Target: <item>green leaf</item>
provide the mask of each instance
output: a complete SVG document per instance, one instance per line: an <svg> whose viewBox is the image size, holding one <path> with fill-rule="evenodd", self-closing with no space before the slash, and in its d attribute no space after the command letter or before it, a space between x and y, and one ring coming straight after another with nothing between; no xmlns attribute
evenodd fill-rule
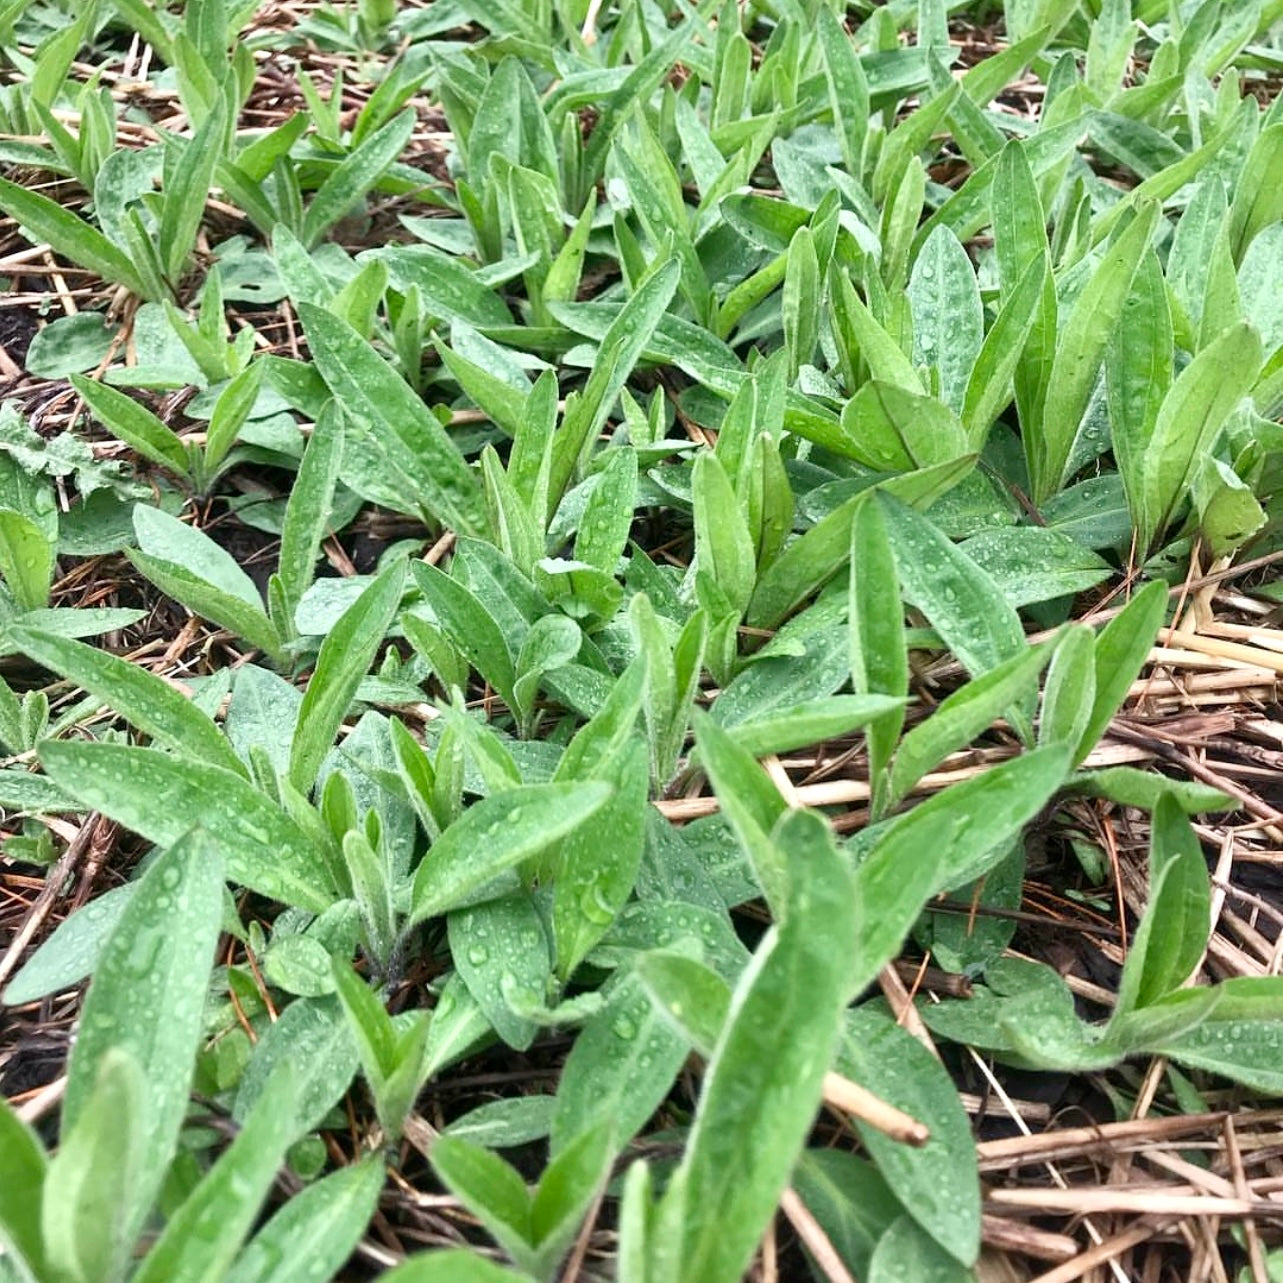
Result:
<svg viewBox="0 0 1283 1283"><path fill-rule="evenodd" d="M56 563L56 544L38 522L20 512L0 508L0 571L16 602L25 611L38 610L48 605Z"/></svg>
<svg viewBox="0 0 1283 1283"><path fill-rule="evenodd" d="M485 1147L451 1136L441 1136L432 1145L430 1160L437 1175L451 1192L480 1220L490 1234L515 1260L529 1260L532 1246L531 1201L524 1181L511 1165Z"/></svg>
<svg viewBox="0 0 1283 1283"><path fill-rule="evenodd" d="M846 171L858 181L863 173L863 154L869 116L869 85L860 60L847 34L827 6L820 6L815 15L819 47L822 55L830 102Z"/></svg>
<svg viewBox="0 0 1283 1283"><path fill-rule="evenodd" d="M495 1100L471 1110L444 1128L445 1134L461 1136L494 1149L508 1148L546 1138L549 1134L552 1114L556 1104L555 1097L547 1095L525 1095Z"/></svg>
<svg viewBox="0 0 1283 1283"><path fill-rule="evenodd" d="M1044 645L1018 653L950 694L929 717L906 735L896 752L890 775L888 805L893 806L903 799L920 779L951 753L969 744L1010 708L1019 704L1036 686L1038 678L1051 657L1052 647Z"/></svg>
<svg viewBox="0 0 1283 1283"><path fill-rule="evenodd" d="M514 705L524 735L529 734L535 711L535 697L544 675L574 662L582 647L584 639L582 631L572 619L557 614L544 616L535 621L522 643L517 659L513 689Z"/></svg>
<svg viewBox="0 0 1283 1283"><path fill-rule="evenodd" d="M227 1276L227 1283L306 1283L338 1273L356 1246L375 1211L385 1175L383 1161L372 1154L321 1179L290 1198L252 1239Z"/></svg>
<svg viewBox="0 0 1283 1283"><path fill-rule="evenodd" d="M144 1155L143 1095L146 1089L138 1059L123 1048L108 1045L99 1059L89 1095L81 1101L75 1126L65 1127L59 1148L44 1174L50 1196L43 1199L41 1225L49 1276L81 1283L110 1283L123 1277L133 1244L132 1237L146 1210L137 1208L144 1159L158 1157L154 1151ZM112 1172L112 1180L102 1180L104 1168ZM155 1193L155 1181L144 1195Z"/></svg>
<svg viewBox="0 0 1283 1283"><path fill-rule="evenodd" d="M220 394L211 417L202 464L206 477L210 478L218 471L256 404L262 382L264 367L256 362L244 369L231 380Z"/></svg>
<svg viewBox="0 0 1283 1283"><path fill-rule="evenodd" d="M1114 1015L1116 1020L1161 1000L1185 982L1202 959L1210 929L1210 891L1207 868L1197 837L1177 800L1161 794L1152 816L1149 874L1150 892L1147 907L1128 951Z"/></svg>
<svg viewBox="0 0 1283 1283"><path fill-rule="evenodd" d="M562 843L555 866L556 887L553 920L558 969L567 978L607 929L631 893L641 859L644 837L648 775L645 746L633 733L641 708L645 677L644 665L634 662L619 678L599 710L575 737L562 756L554 777L555 782L599 780L608 783L614 791L608 803Z"/></svg>
<svg viewBox="0 0 1283 1283"><path fill-rule="evenodd" d="M835 321L835 336L846 349L848 363L854 367L856 355L866 363L871 377L916 393L923 391L921 381L912 362L859 298L847 274L838 270L836 263L830 268L830 289Z"/></svg>
<svg viewBox="0 0 1283 1283"><path fill-rule="evenodd" d="M1120 89L1127 63L1132 51L1137 32L1132 18L1130 0L1106 0L1091 27L1087 50L1084 78L1086 87L1099 103L1109 102Z"/></svg>
<svg viewBox="0 0 1283 1283"><path fill-rule="evenodd" d="M704 1056L712 1055L730 1008L731 986L708 966L694 958L656 950L642 955L637 961L637 974L658 1008L672 1025Z"/></svg>
<svg viewBox="0 0 1283 1283"><path fill-rule="evenodd" d="M602 1191L609 1176L613 1155L613 1120L604 1120L582 1133L554 1157L541 1176L530 1207L531 1238L538 1248L528 1263L532 1273L543 1279L552 1279L594 1201Z"/></svg>
<svg viewBox="0 0 1283 1283"><path fill-rule="evenodd" d="M98 810L159 845L174 845L196 824L206 831L206 840L222 853L228 879L273 898L319 913L337 898L335 883L323 856L304 831L241 776L218 767L187 762L156 750L111 744L47 740L40 748L41 763L53 781L88 808Z"/></svg>
<svg viewBox="0 0 1283 1283"><path fill-rule="evenodd" d="M479 534L488 527L481 485L444 429L405 382L346 321L315 305L299 303L298 308L316 367L347 414L368 422L391 462L412 482L415 492L405 497L426 513L464 534Z"/></svg>
<svg viewBox="0 0 1283 1283"><path fill-rule="evenodd" d="M277 661L284 657L281 637L263 609L256 587L235 561L208 537L156 508L141 504L134 507L133 523L143 549L125 551L132 563L150 580L189 609L236 634Z"/></svg>
<svg viewBox="0 0 1283 1283"><path fill-rule="evenodd" d="M539 1004L545 1000L551 983L550 949L544 924L528 892L520 891L450 912L447 923L450 952L457 971L495 1032L506 1044L522 1052L531 1045L539 1027L534 1021L514 1010L512 1002L522 997Z"/></svg>
<svg viewBox="0 0 1283 1283"><path fill-rule="evenodd" d="M363 141L332 170L314 196L304 216L300 238L307 249L313 248L331 226L346 214L378 181L407 145L414 128L414 112L406 109Z"/></svg>
<svg viewBox="0 0 1283 1283"><path fill-rule="evenodd" d="M1140 531L1139 543L1144 547L1167 527L1190 490L1200 455L1211 448L1229 414L1255 383L1264 357L1256 330L1244 323L1231 327L1203 349L1176 379L1161 404L1141 466L1144 525Z"/></svg>
<svg viewBox="0 0 1283 1283"><path fill-rule="evenodd" d="M1109 563L1068 535L1054 529L1006 526L986 530L966 540L960 547L1000 586L1003 595L1012 606L1017 607L1083 592L1110 578L1114 571Z"/></svg>
<svg viewBox="0 0 1283 1283"><path fill-rule="evenodd" d="M1038 261L1030 264L1016 285L1004 299L992 326L986 335L967 379L961 412L968 449L977 450L981 448L993 423L1009 402L1012 394L1012 382L1020 365L1039 310L1048 277L1044 262Z"/></svg>
<svg viewBox="0 0 1283 1283"><path fill-rule="evenodd" d="M1048 397L1040 428L1027 434L1026 449L1035 503L1043 503L1061 488L1072 447L1088 405L1105 353L1130 291L1135 274L1152 237L1160 211L1155 202L1139 206L1134 220L1105 251L1088 282L1077 298L1058 338L1049 381L1056 394Z"/></svg>
<svg viewBox="0 0 1283 1283"><path fill-rule="evenodd" d="M924 905L938 892L973 881L1002 858L1011 839L1037 815L1063 781L1068 769L1068 752L1063 746L1053 745L1034 750L943 791L887 825L878 835L856 876L861 921L853 965L859 988L868 983L895 954Z"/></svg>
<svg viewBox="0 0 1283 1283"><path fill-rule="evenodd" d="M969 451L967 437L956 415L937 399L872 379L842 408L842 428L848 439L842 452L868 467L881 471L905 471L955 460Z"/></svg>
<svg viewBox="0 0 1283 1283"><path fill-rule="evenodd" d="M1200 530L1214 558L1221 558L1239 547L1266 524L1267 514L1253 494L1252 488L1228 465L1205 453L1197 461L1193 489L1193 499Z"/></svg>
<svg viewBox="0 0 1283 1283"><path fill-rule="evenodd" d="M1095 650L1095 695L1091 714L1075 754L1075 761L1080 762L1090 753L1125 700L1130 687L1144 666L1166 613L1167 589L1164 583L1154 582L1141 589L1115 618L1108 623L1097 638Z"/></svg>
<svg viewBox="0 0 1283 1283"><path fill-rule="evenodd" d="M232 1143L166 1224L165 1229L134 1277L134 1283L215 1283L224 1278L242 1243L250 1231L295 1135L296 1088L290 1067L284 1065L275 1074Z"/></svg>
<svg viewBox="0 0 1283 1283"><path fill-rule="evenodd" d="M305 794L313 787L319 770L350 707L352 700L399 608L406 577L405 562L398 559L389 564L345 612L323 643L300 710L290 752L289 778L294 787Z"/></svg>
<svg viewBox="0 0 1283 1283"><path fill-rule="evenodd" d="M975 1274L927 1235L909 1215L903 1215L891 1225L879 1240L869 1261L867 1275L868 1283L969 1283Z"/></svg>
<svg viewBox="0 0 1283 1283"><path fill-rule="evenodd" d="M869 494L861 492L831 511L801 536L788 545L758 579L746 616L746 622L751 626L768 628L777 626L797 605L823 585L846 561L850 554L852 525L859 507L869 499Z"/></svg>
<svg viewBox="0 0 1283 1283"><path fill-rule="evenodd" d="M643 851L649 777L647 748L641 739L635 738L601 759L595 769L579 778L603 781L613 788L613 796L598 813L568 836L561 845L557 865L553 920L558 971L568 978L609 927L632 893ZM640 699L634 707L633 719L639 709Z"/></svg>
<svg viewBox="0 0 1283 1283"><path fill-rule="evenodd" d="M423 596L447 635L468 661L514 710L518 707L515 692L516 671L509 643L499 624L475 593L455 577L417 559L410 564L413 577Z"/></svg>
<svg viewBox="0 0 1283 1283"><path fill-rule="evenodd" d="M661 1104L689 1053L689 1043L658 1013L635 975L628 974L614 987L602 1009L589 1019L574 1041L559 1080L551 1134L554 1154L588 1129L606 1122L613 1126L617 1143L623 1144L637 1133Z"/></svg>
<svg viewBox="0 0 1283 1283"><path fill-rule="evenodd" d="M939 372L939 399L956 412L962 412L965 395L983 343L983 309L975 273L965 249L953 232L941 225L932 232L917 255L907 290L913 321L913 358L916 365L933 367Z"/></svg>
<svg viewBox="0 0 1283 1283"><path fill-rule="evenodd" d="M123 660L113 654L58 635L14 624L8 630L8 638L28 657L99 698L158 743L183 755L245 775L243 765L216 724L178 689L140 665Z"/></svg>
<svg viewBox="0 0 1283 1283"><path fill-rule="evenodd" d="M382 1276L385 1283L525 1283L529 1276L511 1271L465 1249L437 1249L410 1258Z"/></svg>
<svg viewBox="0 0 1283 1283"><path fill-rule="evenodd" d="M1012 139L1000 153L994 173L991 204L996 253L1004 300L1010 302L1017 292L1023 293L1026 288L1038 291L1028 335L1022 346L1013 380L1021 423L1035 423L1040 417L1050 378L1057 335L1057 298L1052 273L1044 209L1025 143Z"/></svg>
<svg viewBox="0 0 1283 1283"><path fill-rule="evenodd" d="M1265 1020L1235 1020L1223 1021L1213 1018L1183 1033L1158 1040L1152 1052L1169 1056L1183 1065L1204 1070L1246 1085L1257 1091L1274 1095L1283 1091L1283 1074L1279 1068L1283 1061L1283 1023L1276 1018Z"/></svg>
<svg viewBox="0 0 1283 1283"><path fill-rule="evenodd" d="M678 176L667 154L649 126L643 112L635 116L635 144L625 138L614 151L613 158L625 180L635 210L652 242L659 246L671 240L673 251L681 264L681 289L701 325L708 321L714 298L691 236L689 220Z"/></svg>
<svg viewBox="0 0 1283 1283"><path fill-rule="evenodd" d="M3 991L3 1000L7 1006L19 1006L76 985L93 971L105 940L113 929L136 887L136 883L127 883L101 893L63 920L29 958Z"/></svg>
<svg viewBox="0 0 1283 1283"><path fill-rule="evenodd" d="M789 356L789 383L795 381L801 367L813 361L819 330L821 287L820 269L813 236L809 227L800 227L794 235L789 246L782 298L782 314L785 346Z"/></svg>
<svg viewBox="0 0 1283 1283"><path fill-rule="evenodd" d="M1228 249L1227 205L1223 180L1210 173L1197 186L1176 227L1166 265L1166 279L1178 315L1183 313L1194 328L1200 324L1210 266L1217 251L1217 244L1224 238ZM1164 377L1164 390L1170 382L1171 372L1169 368Z"/></svg>
<svg viewBox="0 0 1283 1283"><path fill-rule="evenodd" d="M47 242L56 252L109 281L122 285L141 297L148 297L140 278L129 258L99 231L56 202L41 194L0 178L0 208L35 235L38 240Z"/></svg>
<svg viewBox="0 0 1283 1283"><path fill-rule="evenodd" d="M915 927L913 935L922 948L929 949L939 965L951 972L970 975L986 969L1000 958L1012 942L1019 923L1006 915L1020 910L1027 861L1024 841L1018 834L1008 845L1006 850L978 880L955 888L952 897L955 905L975 906L976 913L951 911L932 912L930 904Z"/></svg>
<svg viewBox="0 0 1283 1283"><path fill-rule="evenodd" d="M665 1200L680 1213L680 1278L703 1283L734 1283L748 1265L814 1120L842 1009L850 997L847 949L857 927L851 878L836 852L826 822L814 814L791 813L775 832L788 868L788 900L782 924L767 935L735 992L730 1018L710 1062L686 1151Z"/></svg>
<svg viewBox="0 0 1283 1283"><path fill-rule="evenodd" d="M254 1111L286 1062L294 1068L295 1098L291 1108L295 1136L317 1128L348 1089L360 1062L343 1009L334 996L311 999L301 998L289 1004L263 1032L242 1075L233 1104L233 1119L242 1124Z"/></svg>
<svg viewBox="0 0 1283 1283"><path fill-rule="evenodd" d="M610 323L601 341L592 371L580 397L567 411L560 431L554 436L548 493L549 516L561 501L585 446L597 436L629 376L649 344L674 295L681 273L680 264L671 258L657 265L639 286Z"/></svg>
<svg viewBox="0 0 1283 1283"><path fill-rule="evenodd" d="M307 112L295 111L280 126L246 144L235 157L236 167L254 181L261 182L269 176L276 161L287 155L290 149L306 130L310 122Z"/></svg>
<svg viewBox="0 0 1283 1283"><path fill-rule="evenodd" d="M186 1112L196 1053L201 1039L208 977L222 918L222 873L219 847L208 833L193 829L170 838L169 847L144 874L102 950L82 1008L81 1027L70 1057L61 1124L70 1135L93 1109L92 1096L104 1060L117 1050L130 1054L142 1072L141 1147L135 1182L126 1206L118 1209L126 1248L131 1246L160 1188ZM185 810L183 824L188 830L193 814Z"/></svg>
<svg viewBox="0 0 1283 1283"><path fill-rule="evenodd" d="M731 483L721 463L714 454L706 452L697 457L692 473L692 488L696 542L697 574L708 575L734 610L741 615L753 593L756 559L750 532Z"/></svg>
<svg viewBox="0 0 1283 1283"><path fill-rule="evenodd" d="M1065 743L1075 752L1081 743L1090 719L1095 698L1095 636L1086 625L1071 625L1056 644L1047 678L1038 730L1038 743Z"/></svg>
<svg viewBox="0 0 1283 1283"><path fill-rule="evenodd" d="M329 530L333 497L343 457L344 439L342 416L335 403L329 403L317 419L290 492L283 523L277 573L284 616L273 621L284 636L295 632L294 616L299 603L313 580L321 544Z"/></svg>
<svg viewBox="0 0 1283 1283"><path fill-rule="evenodd" d="M638 480L637 452L630 446L611 449L590 493L579 523L575 544L575 558L610 575L615 574L626 546L634 515Z"/></svg>
<svg viewBox="0 0 1283 1283"><path fill-rule="evenodd" d="M552 180L558 177L555 146L550 128L527 70L519 58L508 55L500 60L480 97L472 127L468 134L468 175L478 188L487 179L490 155L498 154L512 163L527 166ZM511 31L539 40L540 34L521 12L522 6L503 3L494 6L495 15L486 12L486 6L477 5L471 15L487 25L493 16L503 13Z"/></svg>
<svg viewBox="0 0 1283 1283"><path fill-rule="evenodd" d="M1283 219L1283 190L1278 179L1283 170L1283 123L1275 123L1262 130L1253 144L1239 177L1234 199L1229 212L1229 229L1235 264L1240 264L1253 239L1261 230Z"/></svg>
<svg viewBox="0 0 1283 1283"><path fill-rule="evenodd" d="M882 495L877 497L894 553L905 600L922 611L949 647L975 677L1025 649L1024 632L1018 616L991 577L925 517L904 504Z"/></svg>
<svg viewBox="0 0 1283 1283"><path fill-rule="evenodd" d="M755 757L788 752L849 735L860 728L884 721L904 708L904 699L877 695L836 695L771 710L759 716L737 723L729 728L732 737L739 746Z"/></svg>
<svg viewBox="0 0 1283 1283"><path fill-rule="evenodd" d="M787 872L779 845L772 840L771 834L786 812L786 804L773 783L747 749L741 747L730 734L705 714L697 714L694 723L699 756L742 849L752 865L758 882L774 914L780 917L787 902Z"/></svg>
<svg viewBox="0 0 1283 1283"><path fill-rule="evenodd" d="M1106 380L1112 445L1119 472L1126 489L1134 524L1143 532L1150 524L1145 512L1145 462L1159 410L1171 383L1174 345L1173 326L1167 286L1156 255L1150 250L1144 255L1125 303L1123 313L1106 349Z"/></svg>
<svg viewBox="0 0 1283 1283"><path fill-rule="evenodd" d="M380 969L386 967L394 951L396 934L390 872L386 853L382 849L376 850L364 832L353 826L342 832L341 846L348 877L364 928L365 948L373 964ZM334 826L333 830L337 835L340 826Z"/></svg>
<svg viewBox="0 0 1283 1283"><path fill-rule="evenodd" d="M100 423L139 454L156 464L170 469L185 479L189 476L187 450L178 437L152 412L123 392L78 374L72 374L70 381Z"/></svg>
<svg viewBox="0 0 1283 1283"><path fill-rule="evenodd" d="M48 1161L44 1148L36 1134L21 1120L8 1102L0 1102L0 1242L38 1277L44 1277L45 1257L41 1231L41 1216Z"/></svg>
<svg viewBox="0 0 1283 1283"><path fill-rule="evenodd" d="M414 879L410 925L441 914L466 902L473 893L504 871L536 855L571 832L608 801L612 790L602 782L521 786L479 801L443 833L421 862Z"/></svg>
<svg viewBox="0 0 1283 1283"><path fill-rule="evenodd" d="M507 306L482 275L459 259L423 245L395 247L366 252L387 263L392 287L402 293L418 288L426 315L440 317L453 323L461 321L484 330L511 326L512 316Z"/></svg>
<svg viewBox="0 0 1283 1283"><path fill-rule="evenodd" d="M908 661L904 625L904 613L894 555L880 507L870 502L859 507L852 525L848 607L852 686L857 693L877 693L903 699L908 693ZM904 722L903 704L871 723L866 735L874 808L878 813L885 807L886 770Z"/></svg>
<svg viewBox="0 0 1283 1283"><path fill-rule="evenodd" d="M830 1148L811 1148L804 1153L794 1172L794 1186L807 1208L815 1217L845 1264L861 1279L867 1278L868 1263L878 1240L889 1226L903 1214L902 1208L873 1164L846 1150Z"/></svg>
<svg viewBox="0 0 1283 1283"><path fill-rule="evenodd" d="M331 969L336 991L347 1018L363 1071L374 1098L379 1121L389 1139L398 1138L410 1103L395 1092L396 1099L391 1098L388 1090L390 1082L401 1068L397 1035L391 1020L378 997L356 974L349 964L337 957L331 957ZM411 1041L414 1071L417 1075L422 1049L422 1039L426 1032L427 1013L416 1012L418 1036Z"/></svg>
<svg viewBox="0 0 1283 1283"><path fill-rule="evenodd" d="M962 1265L973 1265L980 1249L980 1188L975 1146L968 1120L948 1071L918 1040L873 1006L864 1006L848 1013L837 1062L840 1072L929 1128L930 1138L925 1146L914 1147L895 1141L857 1118L852 1121L865 1147L904 1208L941 1248Z"/></svg>
<svg viewBox="0 0 1283 1283"><path fill-rule="evenodd" d="M498 426L513 437L517 434L525 406L525 396L507 381L453 350L439 339L434 346L442 362L467 396ZM458 343L463 322L456 321L452 330Z"/></svg>
<svg viewBox="0 0 1283 1283"><path fill-rule="evenodd" d="M522 496L503 467L493 446L487 444L482 450L481 463L491 527L497 545L523 574L529 575L544 551L541 533L536 527L532 514L532 506ZM544 509L540 501L539 512Z"/></svg>
<svg viewBox="0 0 1283 1283"><path fill-rule="evenodd" d="M1170 794L1187 814L1232 810L1234 806L1233 799L1216 789L1191 781L1182 781L1134 767L1121 766L1089 771L1080 771L1072 777L1067 786L1068 791L1110 799L1123 805L1152 810L1164 793Z"/></svg>
<svg viewBox="0 0 1283 1283"><path fill-rule="evenodd" d="M204 217L206 202L210 194L215 170L222 156L227 130L227 102L221 93L214 101L213 108L203 119L170 171L168 165L162 203L158 241L163 253L163 267L168 280L174 288L178 286Z"/></svg>
<svg viewBox="0 0 1283 1283"><path fill-rule="evenodd" d="M202 579L222 593L235 598L247 605L261 610L261 598L253 581L234 558L208 535L159 508L140 504L134 508L133 523L141 549L151 557L175 564Z"/></svg>

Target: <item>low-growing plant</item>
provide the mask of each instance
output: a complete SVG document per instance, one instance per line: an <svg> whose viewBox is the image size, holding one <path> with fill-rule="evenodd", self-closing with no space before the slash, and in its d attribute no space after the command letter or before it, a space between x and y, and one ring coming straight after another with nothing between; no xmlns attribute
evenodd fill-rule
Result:
<svg viewBox="0 0 1283 1283"><path fill-rule="evenodd" d="M736 1283L782 1207L803 1233L817 1278L973 1278L987 1232L975 1141L949 1066L895 1019L1022 1070L1091 1075L1120 1098L1130 1057L1173 1061L1171 1100L1188 1111L1201 1074L1276 1094L1283 995L1272 975L1200 983L1213 914L1196 816L1249 801L1113 752L1140 733L1117 720L1160 642L1180 645L1231 557L1277 554L1283 393L1283 115L1244 89L1278 64L1279 3L990 5L1005 40L963 69L954 28L975 5L703 1L680 8L515 0L311 7L296 31L261 22L255 3L115 4L0 6L0 40L16 73L0 93L1 159L80 185L90 202L78 213L17 170L0 182L0 206L22 233L95 279L94 303L46 326L31 369L115 439L109 448L0 410L0 654L22 658L0 681L0 803L25 818L6 835L5 859L52 864L71 817L135 836L142 862L61 922L6 983L4 1002L23 1007L88 981L56 1128L0 1105L0 1270L25 1281L332 1278L364 1237L391 1167L398 1187L444 1189L472 1246L408 1256L381 1278L548 1281L583 1257L603 1199L612 1201L609 1274L627 1283ZM1031 851L1081 854L1070 894L1099 887L1081 832L1121 811L1149 836L1148 885L1105 1020L1088 1021L1056 970L1010 955ZM552 1089L418 1111L424 1091L495 1047L552 1069ZM118 554L120 602L171 600L197 619L174 644L105 592L69 606L103 554ZM908 943L972 994L901 1001L893 967ZM258 579L219 526L239 520L273 540ZM816 1133L824 1105L845 1114L861 1150ZM264 116L289 59L303 106ZM187 387L184 417L126 392ZM141 123L122 69L145 76L156 115ZM98 456L125 448L141 479ZM1242 662L1247 629L1216 652Z"/></svg>

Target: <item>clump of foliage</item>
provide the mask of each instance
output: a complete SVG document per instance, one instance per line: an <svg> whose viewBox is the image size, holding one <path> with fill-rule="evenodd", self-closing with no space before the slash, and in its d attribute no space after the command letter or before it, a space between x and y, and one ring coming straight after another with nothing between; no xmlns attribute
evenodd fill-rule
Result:
<svg viewBox="0 0 1283 1283"><path fill-rule="evenodd" d="M870 988L914 935L976 989L920 1013L936 1037L1021 1067L1102 1073L1141 1053L1270 1093L1283 1092L1283 983L1276 977L1195 984L1210 926L1207 868L1189 816L1232 805L1209 787L1090 759L1148 657L1192 552L1259 555L1279 547L1283 380L1283 110L1244 91L1280 65L1277 0L1011 0L988 11L1005 38L963 69L945 0L865 4L519 0L313 6L298 31L263 25L249 1L49 0L0 6L7 75L0 97L0 210L113 295L108 315L50 321L29 364L79 397L78 426L49 440L9 404L0 415L0 625L5 653L52 675L21 696L0 683L0 804L32 817L94 813L147 844L139 873L68 917L7 985L13 1007L89 980L52 1154L11 1108L0 1108L0 1277L39 1283L335 1277L360 1240L407 1137L510 1264L459 1249L411 1258L389 1280L553 1280L603 1198L613 1205L622 1283L735 1283L788 1190L859 1279L969 1279L982 1243L980 1186L972 1134L947 1069L897 1024ZM1084 796L1153 812L1148 894L1106 1023L1086 1022L1056 971L1004 957L1014 926L999 915L953 931L930 908L939 896L1001 911L1018 905L1029 827ZM142 610L52 605L59 559L120 552L147 586L234 639L240 657L177 686L91 638L138 625ZM422 1090L486 1047L534 1050L567 1044L551 1095L511 1095L435 1131L415 1110ZM265 587L198 520L236 472L288 475L288 493L252 520L280 541ZM263 58L294 58L310 41L367 81L359 108L300 68L301 107L267 130L242 125ZM835 740L856 747L868 822L851 836L788 784L779 759ZM869 1088L928 1129L917 1150L858 1120L864 1156L807 1142L834 1075ZM404 520L371 574L317 577L323 543L373 505ZM187 125L145 130L108 73L132 42ZM298 342L288 356L227 323L231 302L286 308ZM427 107L445 118L445 179L406 163ZM922 801L928 776L980 738L1003 750ZM959 680L933 708L915 698L923 657L953 657ZM1104 626L1074 622L1075 602L1107 585L1123 594ZM139 392L193 390L180 430ZM144 484L85 444L106 434L129 448ZM495 1152L547 1142L536 1181ZM258 1220L284 1164L298 1193ZM662 1115L667 1158L638 1143ZM698 1098L674 1093L686 1065L698 1065ZM703 819L677 825L705 780ZM111 335L127 316L134 358ZM28 835L10 857L51 851Z"/></svg>

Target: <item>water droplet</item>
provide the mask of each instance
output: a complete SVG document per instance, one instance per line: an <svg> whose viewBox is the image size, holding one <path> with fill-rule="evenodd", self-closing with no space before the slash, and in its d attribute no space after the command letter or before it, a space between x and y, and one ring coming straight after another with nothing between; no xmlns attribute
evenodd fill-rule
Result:
<svg viewBox="0 0 1283 1283"><path fill-rule="evenodd" d="M625 1041L630 1041L637 1036L637 1026L628 1016L620 1015L612 1024L612 1030L616 1036Z"/></svg>
<svg viewBox="0 0 1283 1283"><path fill-rule="evenodd" d="M467 951L467 956L468 960L473 966L480 967L486 964L489 959L489 953L488 949L481 945L473 945Z"/></svg>
<svg viewBox="0 0 1283 1283"><path fill-rule="evenodd" d="M606 898L600 884L595 882L580 896L580 910L589 922L599 926L607 926L614 920L614 909Z"/></svg>

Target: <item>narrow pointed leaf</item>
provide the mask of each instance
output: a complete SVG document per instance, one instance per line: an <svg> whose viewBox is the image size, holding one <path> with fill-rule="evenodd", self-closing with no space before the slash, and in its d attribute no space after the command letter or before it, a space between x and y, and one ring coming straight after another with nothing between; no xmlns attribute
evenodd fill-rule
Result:
<svg viewBox="0 0 1283 1283"><path fill-rule="evenodd" d="M411 923L439 915L466 902L473 893L506 870L534 856L564 837L606 803L612 792L609 786L599 781L579 784L553 784L518 787L484 799L471 807L430 847L415 875L411 903Z"/></svg>
<svg viewBox="0 0 1283 1283"><path fill-rule="evenodd" d="M193 825L199 825L223 857L227 879L281 901L319 913L337 898L337 889L323 856L308 836L281 810L238 774L214 766L194 764L155 750L111 744L49 741L40 746L41 762L52 779L87 808L97 810L159 845L174 845Z"/></svg>
<svg viewBox="0 0 1283 1283"><path fill-rule="evenodd" d="M179 690L145 668L78 641L14 624L7 636L25 655L97 696L158 743L187 756L244 775L244 766L214 722Z"/></svg>
<svg viewBox="0 0 1283 1283"><path fill-rule="evenodd" d="M131 1204L124 1213L127 1243L141 1227L177 1145L203 1025L208 978L222 917L222 870L218 847L209 834L197 830L180 834L147 871L103 949L82 1008L80 1032L71 1055L62 1117L64 1129L74 1130L90 1103L103 1059L116 1049L130 1052L143 1072L144 1092L142 1154Z"/></svg>
<svg viewBox="0 0 1283 1283"><path fill-rule="evenodd" d="M398 610L406 577L405 562L397 560L385 569L348 608L323 643L302 704L291 746L289 776L292 784L304 795L310 790L357 690Z"/></svg>

